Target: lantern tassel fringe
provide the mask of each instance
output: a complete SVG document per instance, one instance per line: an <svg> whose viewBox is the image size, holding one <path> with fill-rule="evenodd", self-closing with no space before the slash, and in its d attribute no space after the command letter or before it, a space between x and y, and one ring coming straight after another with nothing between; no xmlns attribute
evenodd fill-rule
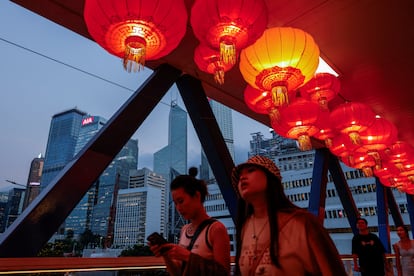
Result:
<svg viewBox="0 0 414 276"><path fill-rule="evenodd" d="M145 63L145 52L146 54L145 48L138 48L128 47L128 45L125 49L125 55L123 61L123 65L125 70L129 72L134 71L132 72L137 72L141 71L144 67Z"/></svg>
<svg viewBox="0 0 414 276"><path fill-rule="evenodd" d="M220 44L220 60L226 64L228 64L232 65L236 64L236 47L234 43L229 44L223 41Z"/></svg>

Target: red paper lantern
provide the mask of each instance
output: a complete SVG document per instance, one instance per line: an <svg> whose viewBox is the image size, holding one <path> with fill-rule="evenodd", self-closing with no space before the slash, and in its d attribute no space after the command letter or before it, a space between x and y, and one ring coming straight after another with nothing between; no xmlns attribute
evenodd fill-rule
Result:
<svg viewBox="0 0 414 276"><path fill-rule="evenodd" d="M249 45L261 36L267 25L267 9L263 0L196 0L192 8L190 21L195 35L199 41L210 46L211 48L219 50L221 56L221 60L225 63L235 64L236 60L237 52Z"/></svg>
<svg viewBox="0 0 414 276"><path fill-rule="evenodd" d="M391 145L390 149L385 151L386 155L385 153L384 159L385 158L391 163L395 165L400 171L404 171L404 163L406 163L410 161L410 160L414 160L414 148L409 144L403 141L397 141Z"/></svg>
<svg viewBox="0 0 414 276"><path fill-rule="evenodd" d="M312 149L310 138L310 136L314 135L318 130L316 123L319 117L320 109L318 104L308 101L302 98L298 98L297 100L286 107L279 109L280 115L280 120L274 120L270 122L274 130L281 136L297 140L299 144L299 148L304 151Z"/></svg>
<svg viewBox="0 0 414 276"><path fill-rule="evenodd" d="M278 109L273 103L272 97L272 93L268 91L262 91L251 86L247 85L244 91L244 100L247 106L252 110L257 113L264 114L268 114L271 122L274 121L278 121L280 118L280 114Z"/></svg>
<svg viewBox="0 0 414 276"><path fill-rule="evenodd" d="M128 71L138 71L144 66L145 60L153 60L158 59L168 54L177 47L186 32L187 12L183 1L169 0L148 1L142 0L107 0L103 1L97 0L85 0L84 17L89 32L93 39L102 47L110 53L123 59L124 68Z"/></svg>
<svg viewBox="0 0 414 276"><path fill-rule="evenodd" d="M381 116L376 116L373 124L365 130L360 133L360 137L362 146L356 150L358 151L371 156L375 159L377 168L381 168L381 164L380 151L386 150L390 146L397 141L398 132L396 127L392 123L385 119L380 117Z"/></svg>
<svg viewBox="0 0 414 276"><path fill-rule="evenodd" d="M352 157L351 159L350 157L341 159L343 163L350 167L356 168L362 170L362 171L366 177L372 177L373 175L373 168L375 165L375 161L372 157L359 152L353 152Z"/></svg>
<svg viewBox="0 0 414 276"><path fill-rule="evenodd" d="M392 176L388 178L379 178L379 180L383 185L387 187L394 188L398 185L397 184L400 180L401 179L396 176Z"/></svg>
<svg viewBox="0 0 414 276"><path fill-rule="evenodd" d="M414 195L414 185L411 183L404 183L404 184L400 189L400 191L407 193L407 194Z"/></svg>
<svg viewBox="0 0 414 276"><path fill-rule="evenodd" d="M392 183L393 187L397 188L400 192L405 192L407 187L410 185L412 185L408 179L407 177L403 176L396 176L392 179Z"/></svg>
<svg viewBox="0 0 414 276"><path fill-rule="evenodd" d="M300 88L300 92L303 97L311 101L318 103L324 109L328 110L328 102L334 98L339 92L340 88L340 83L337 77L329 73L317 73L312 79Z"/></svg>
<svg viewBox="0 0 414 276"><path fill-rule="evenodd" d="M225 72L229 71L233 66L233 65L223 62L220 58L220 54L218 51L211 48L204 44L199 44L196 48L194 54L194 60L198 68L202 71L213 75L216 82L220 84L224 84L224 78Z"/></svg>
<svg viewBox="0 0 414 276"><path fill-rule="evenodd" d="M337 131L345 134L349 136L353 144L360 144L360 137L359 133L363 131L373 124L375 119L375 114L370 107L364 104L357 102L347 102L336 107L330 114L330 119L333 124L333 126Z"/></svg>
<svg viewBox="0 0 414 276"><path fill-rule="evenodd" d="M351 143L348 136L344 134L339 133L332 138L332 144L330 148L329 146L329 150L335 155L341 159L345 159L349 160L350 161L347 161L352 163L353 154L355 149L360 146Z"/></svg>
<svg viewBox="0 0 414 276"><path fill-rule="evenodd" d="M399 171L394 165L394 164L387 162L383 162L382 167L380 168L374 168L374 175L380 179L389 179L399 175L400 172Z"/></svg>
<svg viewBox="0 0 414 276"><path fill-rule="evenodd" d="M406 176L409 180L410 182L414 183L414 160L410 159L402 164L400 172L401 177L402 176Z"/></svg>
<svg viewBox="0 0 414 276"><path fill-rule="evenodd" d="M332 140L338 133L332 128L332 124L330 120L329 113L330 115L329 110L325 109L321 109L319 118L316 124L317 128L318 127L319 131L313 135L314 138L324 141L327 148L330 148L332 145Z"/></svg>

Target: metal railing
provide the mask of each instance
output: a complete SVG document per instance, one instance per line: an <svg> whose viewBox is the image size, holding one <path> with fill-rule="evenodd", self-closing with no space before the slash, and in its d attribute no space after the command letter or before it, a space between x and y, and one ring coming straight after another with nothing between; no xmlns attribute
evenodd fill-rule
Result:
<svg viewBox="0 0 414 276"><path fill-rule="evenodd" d="M130 275L165 275L165 265L162 258L151 257L129 257L107 258L92 258L70 257L41 257L19 258L0 258L0 275L26 275L30 274L43 275ZM348 275L359 276L360 273L353 271L353 262L352 255L340 255ZM397 275L395 268L395 254L388 254L387 259L391 271L386 275ZM232 258L232 267L234 267L234 258Z"/></svg>

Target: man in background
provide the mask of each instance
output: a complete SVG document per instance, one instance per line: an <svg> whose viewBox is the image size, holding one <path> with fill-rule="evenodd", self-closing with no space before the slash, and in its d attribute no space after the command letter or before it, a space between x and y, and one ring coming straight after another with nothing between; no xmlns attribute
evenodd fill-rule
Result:
<svg viewBox="0 0 414 276"><path fill-rule="evenodd" d="M354 270L360 272L362 276L381 276L385 275L385 249L378 236L370 232L369 233L367 220L362 218L357 218L357 226L359 233L354 236L352 240L352 252L354 264ZM356 260L359 259L359 262Z"/></svg>

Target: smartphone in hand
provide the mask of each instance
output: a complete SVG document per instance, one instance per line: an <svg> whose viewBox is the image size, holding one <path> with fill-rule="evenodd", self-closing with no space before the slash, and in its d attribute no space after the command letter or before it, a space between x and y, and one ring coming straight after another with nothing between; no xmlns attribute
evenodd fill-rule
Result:
<svg viewBox="0 0 414 276"><path fill-rule="evenodd" d="M147 240L153 245L161 245L169 242L161 235L157 232L155 232L151 234L147 237Z"/></svg>
<svg viewBox="0 0 414 276"><path fill-rule="evenodd" d="M157 232L155 232L151 234L147 237L147 239L152 245L162 245L168 243L168 241L161 235ZM161 254L163 254L169 250L171 248L162 248L160 251Z"/></svg>

